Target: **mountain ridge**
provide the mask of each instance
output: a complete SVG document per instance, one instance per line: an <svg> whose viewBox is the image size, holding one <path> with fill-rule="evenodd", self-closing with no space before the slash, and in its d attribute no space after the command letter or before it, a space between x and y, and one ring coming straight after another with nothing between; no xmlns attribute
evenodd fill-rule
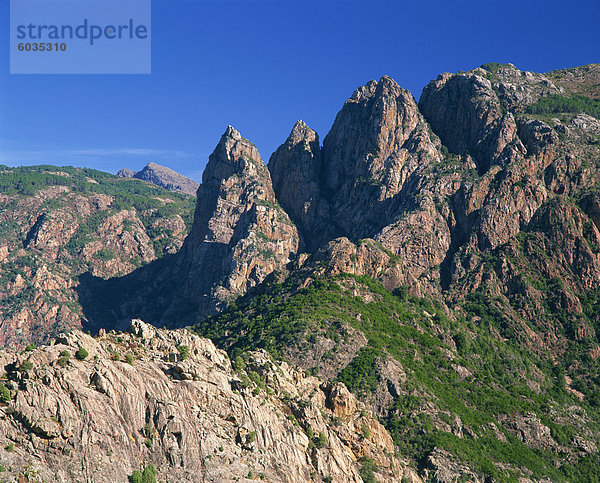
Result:
<svg viewBox="0 0 600 483"><path fill-rule="evenodd" d="M255 146L229 125L211 156L199 188L193 225L178 250L117 278L80 277L77 289L86 324L93 330L119 328L138 317L157 326L190 326L228 351L232 359L262 349L330 382L342 382L384 422L397 448L426 480L439 481L501 479L580 481L598 473L597 448L600 443L599 319L600 243L599 216L600 121L596 117L595 65L542 74L521 71L511 64L491 64L465 72L442 74L428 84L418 102L387 75L358 88L344 104L320 147L318 134L299 120L265 166ZM33 216L21 237L26 256L32 242L60 248L64 243L40 235L44 220Z"/></svg>

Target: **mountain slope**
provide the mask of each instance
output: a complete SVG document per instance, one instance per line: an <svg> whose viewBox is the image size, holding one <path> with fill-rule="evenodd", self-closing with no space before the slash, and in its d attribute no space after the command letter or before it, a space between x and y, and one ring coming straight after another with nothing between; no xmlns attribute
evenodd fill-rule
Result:
<svg viewBox="0 0 600 483"><path fill-rule="evenodd" d="M8 369L0 387L9 388L9 400L0 404L0 461L4 478L34 481L59 479L63 481L126 481L135 471L153 464L161 481L230 481L255 478L285 482L319 480L358 482L364 477L374 477L373 468L384 481L418 480L410 468L394 455L391 437L369 412L342 385L322 384L315 377L308 377L285 364L275 364L264 351L247 354L245 361L239 358L233 368L229 358L209 341L183 331L156 330L140 321L133 321L130 333L106 334L93 338L78 331L58 337L55 344L17 354L0 351L0 364ZM81 347L89 354L82 356Z"/></svg>
<svg viewBox="0 0 600 483"><path fill-rule="evenodd" d="M312 256L301 259L284 285L263 284L220 314L196 326L233 354L261 346L325 377L343 380L384 418L397 443L429 477L442 481L481 475L576 481L593 479L598 470L597 296L598 244L596 197L600 156L599 121L592 116L594 103L575 98L553 73L553 81L540 74L522 72L511 65L491 64L467 73L442 75L427 86L418 106L433 131L425 151L416 143L388 144L393 138L381 123L391 106L410 106L410 99L381 94L381 101L361 103L362 93L399 92L388 78L361 88L345 105L321 151L315 143L318 135L299 123L268 163L279 191ZM389 160L429 153L383 211L376 211L391 178L382 177L365 192L364 176L355 176L357 143L366 128L365 146ZM373 154L365 167L384 177ZM353 133L335 149L332 143L339 132ZM428 295L425 299L407 298L407 294ZM338 233L350 237L330 240ZM371 278L380 278L383 288Z"/></svg>
<svg viewBox="0 0 600 483"><path fill-rule="evenodd" d="M130 273L139 267L180 249L191 225L193 201L190 197L173 193L137 180L127 180L94 170L63 167L40 166L17 168L1 168L0 173L0 281L0 345L11 347L47 341L50 336L68 328L81 328L85 323L77 290L80 275L87 274L103 279Z"/></svg>

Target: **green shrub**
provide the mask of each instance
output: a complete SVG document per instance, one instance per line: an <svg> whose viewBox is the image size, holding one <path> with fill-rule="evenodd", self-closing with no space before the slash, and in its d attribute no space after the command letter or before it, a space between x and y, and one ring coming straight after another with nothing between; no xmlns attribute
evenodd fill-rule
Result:
<svg viewBox="0 0 600 483"><path fill-rule="evenodd" d="M153 464L149 464L143 471L134 470L130 478L130 483L156 483L156 477L157 473L155 468Z"/></svg>
<svg viewBox="0 0 600 483"><path fill-rule="evenodd" d="M460 332L454 336L453 339L455 343L458 353L463 356L467 355L470 345L470 339L464 332Z"/></svg>
<svg viewBox="0 0 600 483"><path fill-rule="evenodd" d="M408 287L403 285L401 285L393 290L393 295L403 301L407 300L409 294L408 293Z"/></svg>
<svg viewBox="0 0 600 483"><path fill-rule="evenodd" d="M370 436L370 430L366 423L363 423L361 427L361 433L363 437L363 438L368 439Z"/></svg>
<svg viewBox="0 0 600 483"><path fill-rule="evenodd" d="M11 393L9 389L3 384L0 384L0 401L4 403L9 403L11 399Z"/></svg>
<svg viewBox="0 0 600 483"><path fill-rule="evenodd" d="M75 354L75 356L78 360L82 361L86 359L89 355L88 351L84 348L80 347Z"/></svg>
<svg viewBox="0 0 600 483"><path fill-rule="evenodd" d="M232 363L232 367L234 371L238 372L243 370L247 367L243 359L240 355L237 355L234 359Z"/></svg>
<svg viewBox="0 0 600 483"><path fill-rule="evenodd" d="M2 465L0 465L0 472L5 472L6 470L4 466Z"/></svg>
<svg viewBox="0 0 600 483"><path fill-rule="evenodd" d="M31 370L33 369L33 364L31 361L27 360L25 360L19 365L18 370L18 371L22 373L26 373Z"/></svg>
<svg viewBox="0 0 600 483"><path fill-rule="evenodd" d="M179 353L182 360L184 360L188 359L190 355L189 348L187 345L182 344L176 347Z"/></svg>
<svg viewBox="0 0 600 483"><path fill-rule="evenodd" d="M7 452L13 452L15 447L14 443L12 442L5 447L5 448Z"/></svg>
<svg viewBox="0 0 600 483"><path fill-rule="evenodd" d="M30 352L36 349L36 345L34 344L29 344L23 351L22 353L29 352Z"/></svg>
<svg viewBox="0 0 600 483"><path fill-rule="evenodd" d="M156 483L156 478L157 472L153 464L149 464L144 470L142 474L142 483Z"/></svg>
<svg viewBox="0 0 600 483"><path fill-rule="evenodd" d="M374 483L375 481L374 471L377 471L377 467L373 462L371 458L364 457L360 460L362 463L359 473L361 477L365 483Z"/></svg>
<svg viewBox="0 0 600 483"><path fill-rule="evenodd" d="M63 367L67 366L70 360L71 355L69 351L65 350L63 350L60 354L60 355L57 362L59 366Z"/></svg>
<svg viewBox="0 0 600 483"><path fill-rule="evenodd" d="M318 448L323 448L327 447L327 439L324 433L320 432L319 435L314 442L315 446Z"/></svg>
<svg viewBox="0 0 600 483"><path fill-rule="evenodd" d="M127 364L133 365L133 355L129 353L127 355L126 353L125 360Z"/></svg>
<svg viewBox="0 0 600 483"><path fill-rule="evenodd" d="M314 367L306 369L305 372L306 376L310 377L311 376L318 376L320 369L318 366L314 366Z"/></svg>
<svg viewBox="0 0 600 483"><path fill-rule="evenodd" d="M102 248L100 251L96 252L93 256L93 258L103 261L108 261L114 259L116 255L115 254L114 250L113 250L109 248Z"/></svg>
<svg viewBox="0 0 600 483"><path fill-rule="evenodd" d="M246 442L248 443L252 443L256 441L256 431L250 431L246 436Z"/></svg>

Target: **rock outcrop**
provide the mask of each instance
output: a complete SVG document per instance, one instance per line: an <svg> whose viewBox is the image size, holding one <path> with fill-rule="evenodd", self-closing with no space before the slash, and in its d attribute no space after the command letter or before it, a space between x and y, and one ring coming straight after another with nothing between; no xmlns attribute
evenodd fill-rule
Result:
<svg viewBox="0 0 600 483"><path fill-rule="evenodd" d="M360 482L361 459L368 458L377 465L377 477L383 481L420 481L414 472L396 456L390 435L342 384L327 385L290 367L286 363L276 364L263 352L252 353L233 371L227 355L211 343L184 330L174 331L158 330L140 321L133 321L129 333L103 333L96 339L80 332L60 335L52 344L20 355L0 351L0 363L8 373L0 383L10 389L11 401L0 405L0 446L11 449L0 454L4 478L34 481L125 481L134 471L151 464L158 470L158 481L229 481L258 478L270 481L293 482L329 478L333 481ZM77 351L84 347L89 355L82 357ZM31 364L29 369L23 370L25 361ZM369 428L368 437L363 434L365 426Z"/></svg>
<svg viewBox="0 0 600 483"><path fill-rule="evenodd" d="M281 205L298 227L308 251L316 249L322 236L321 230L326 229L326 224L331 221L330 210L327 200L322 196L320 184L321 176L321 154L318 134L307 126L303 121L298 121L294 126L286 142L277 149L270 158L268 166L272 178L275 194Z"/></svg>
<svg viewBox="0 0 600 483"><path fill-rule="evenodd" d="M126 168L122 168L117 172L117 176L119 177L128 178L132 178L136 173L136 172L130 169Z"/></svg>
<svg viewBox="0 0 600 483"><path fill-rule="evenodd" d="M514 117L511 113L503 113L501 104L493 89L491 81L478 73L470 73L461 75L443 74L425 88L419 102L419 106L435 133L439 135L442 142L452 152L458 154L470 154L475 161L480 172L486 172L492 164L504 164L511 156L510 150L519 149L519 143L515 144L517 127Z"/></svg>
<svg viewBox="0 0 600 483"><path fill-rule="evenodd" d="M398 200L414 183L414 178L440 155L429 134L429 130L410 92L403 89L391 78L384 76L379 82L373 81L355 91L352 97L345 102L319 152L317 134L302 123L297 123L287 141L272 156L269 165L273 177L276 192L284 197L286 209L300 227L308 248L313 250L334 238L344 236L356 241L361 238L373 236L393 219Z"/></svg>
<svg viewBox="0 0 600 483"><path fill-rule="evenodd" d="M242 137L239 132L229 126L209 159L198 192L198 198L193 227L182 251L179 262L185 274L185 296L198 305L200 316L205 316L216 311L222 304L235 298L262 281L271 273L285 270L292 257L298 252L299 240L296 228L275 197L269 172L254 145Z"/></svg>

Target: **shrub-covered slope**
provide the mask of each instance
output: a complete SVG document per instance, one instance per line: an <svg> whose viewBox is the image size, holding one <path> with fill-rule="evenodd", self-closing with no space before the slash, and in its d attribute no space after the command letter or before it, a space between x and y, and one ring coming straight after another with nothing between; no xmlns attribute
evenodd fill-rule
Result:
<svg viewBox="0 0 600 483"><path fill-rule="evenodd" d="M378 282L366 276L340 274L307 281L289 281L244 298L224 312L195 327L197 331L210 337L236 357L258 348L265 348L275 355L289 359L312 374L319 374L341 382L374 408L392 435L399 451L432 478L438 472L448 472L455 477L469 478L486 475L509 480L520 477L549 478L553 481L590 481L600 470L596 447L600 433L600 402L594 380L590 397L582 397L576 388L583 389L567 360L557 361L552 354L526 351L518 339L510 334L510 313L503 298L489 299L481 291L471 294L449 314L438 301L408 295L405 287L389 292ZM596 372L596 365L585 362L588 376ZM580 353L576 340L569 340L570 350Z"/></svg>
<svg viewBox="0 0 600 483"><path fill-rule="evenodd" d="M14 168L2 167L0 171L0 346L24 346L31 342L40 342L67 328L81 327L85 320L77 293L80 275L88 273L101 279L126 274L164 255L177 252L191 226L194 202L191 197L170 192L140 180L124 179L92 169L48 166Z"/></svg>

